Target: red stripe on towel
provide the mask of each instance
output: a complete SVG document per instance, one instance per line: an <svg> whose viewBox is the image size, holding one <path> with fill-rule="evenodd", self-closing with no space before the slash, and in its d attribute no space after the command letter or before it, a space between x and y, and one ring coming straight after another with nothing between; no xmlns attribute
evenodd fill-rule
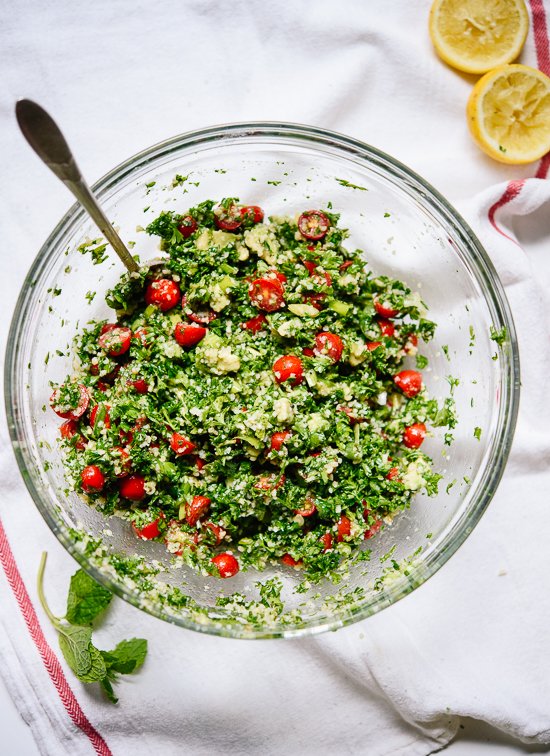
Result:
<svg viewBox="0 0 550 756"><path fill-rule="evenodd" d="M491 224L495 229L500 234L511 241L517 244L516 240L511 237L499 228L496 222L495 216L497 211L509 202L518 196L525 182L525 178L521 180L514 180L509 182L505 191L499 200L490 207L488 213L488 218Z"/></svg>
<svg viewBox="0 0 550 756"><path fill-rule="evenodd" d="M73 723L88 737L98 756L112 756L112 752L102 737L86 717L67 681L60 663L45 637L41 628L37 615L17 566L4 529L0 520L0 563L19 606L32 639L38 650L48 673L67 712Z"/></svg>

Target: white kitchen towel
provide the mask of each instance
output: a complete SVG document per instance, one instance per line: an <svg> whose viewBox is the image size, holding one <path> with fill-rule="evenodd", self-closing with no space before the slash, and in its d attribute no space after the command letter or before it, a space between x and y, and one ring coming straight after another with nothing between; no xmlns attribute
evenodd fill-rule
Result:
<svg viewBox="0 0 550 756"><path fill-rule="evenodd" d="M424 586L382 614L331 635L293 641L234 641L204 636L168 626L117 600L98 634L98 645L108 647L133 634L150 638L150 653L142 672L120 683L120 704L113 708L93 688L76 682L59 654L55 634L39 606L34 583L41 550L48 549L47 593L53 609L61 609L74 563L47 529L24 489L3 427L0 454L0 671L43 754L217 754L354 754L415 756L431 753L452 739L462 715L482 719L526 741L550 743L550 657L547 652L550 605L549 415L550 181L545 179L550 160L521 168L498 165L482 155L468 137L463 108L474 79L450 70L434 56L427 32L428 1L306 0L285 4L269 0L131 2L0 0L0 129L2 149L1 197L3 342L18 290L38 247L72 200L40 164L18 134L13 116L14 99L26 95L44 104L60 121L90 181L144 146L173 134L214 123L264 119L299 121L345 132L385 150L410 165L459 206L478 233L504 282L518 330L522 363L522 396L518 428L507 472L486 515L459 552ZM550 4L529 0L532 26L521 61L550 72L546 15Z"/></svg>

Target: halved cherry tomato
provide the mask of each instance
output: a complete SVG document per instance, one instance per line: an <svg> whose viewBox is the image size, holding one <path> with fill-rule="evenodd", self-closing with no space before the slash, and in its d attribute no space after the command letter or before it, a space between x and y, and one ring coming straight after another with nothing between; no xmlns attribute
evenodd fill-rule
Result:
<svg viewBox="0 0 550 756"><path fill-rule="evenodd" d="M312 497L307 495L304 502L305 506L303 508L295 509L294 512L296 515L300 515L303 517L307 517L311 516L317 512L317 508Z"/></svg>
<svg viewBox="0 0 550 756"><path fill-rule="evenodd" d="M381 302L377 299L374 299L374 306L377 313L383 318L393 318L398 315L399 311L392 308L390 304L385 301Z"/></svg>
<svg viewBox="0 0 550 756"><path fill-rule="evenodd" d="M291 432L287 430L273 433L271 440L271 450L280 451L287 439L291 436Z"/></svg>
<svg viewBox="0 0 550 756"><path fill-rule="evenodd" d="M177 228L184 238L188 238L197 230L198 226L197 222L191 215L183 216Z"/></svg>
<svg viewBox="0 0 550 756"><path fill-rule="evenodd" d="M205 513L210 509L211 499L207 497L198 495L199 496L194 496L191 502L187 507L186 516L186 522L191 526L195 526L198 520L202 518Z"/></svg>
<svg viewBox="0 0 550 756"><path fill-rule="evenodd" d="M326 532L323 536L321 536L320 540L323 545L323 551L325 552L332 549L333 540L332 535L330 532Z"/></svg>
<svg viewBox="0 0 550 756"><path fill-rule="evenodd" d="M116 452L120 459L119 466L121 471L114 474L118 478L122 478L128 475L131 469L131 465L130 454L122 447L118 446L113 448L113 452Z"/></svg>
<svg viewBox="0 0 550 756"><path fill-rule="evenodd" d="M319 356L329 356L334 362L338 362L341 359L344 346L342 339L338 335L328 332L322 332L316 335L315 342L314 353Z"/></svg>
<svg viewBox="0 0 550 756"><path fill-rule="evenodd" d="M150 540L156 538L160 535L159 523L162 518L159 516L152 522L147 524L140 528L137 527L133 521L132 523L132 527L136 535L143 540Z"/></svg>
<svg viewBox="0 0 550 756"><path fill-rule="evenodd" d="M392 467L388 472L386 476L387 480L397 480L399 483L399 469L396 467Z"/></svg>
<svg viewBox="0 0 550 756"><path fill-rule="evenodd" d="M303 380L303 366L301 360L297 357L293 355L286 355L277 359L273 365L273 370L277 383L281 383L289 380L293 386L299 385Z"/></svg>
<svg viewBox="0 0 550 756"><path fill-rule="evenodd" d="M319 292L317 293L307 293L303 294L303 301L315 307L316 309L321 310L323 306L323 301L326 297L326 293Z"/></svg>
<svg viewBox="0 0 550 756"><path fill-rule="evenodd" d="M210 530L214 536L215 540L215 545L219 545L226 535L226 531L222 527L211 522L202 523L202 531Z"/></svg>
<svg viewBox="0 0 550 756"><path fill-rule="evenodd" d="M419 422L405 428L403 435L403 443L407 448L418 449L422 444L426 435L426 424Z"/></svg>
<svg viewBox="0 0 550 756"><path fill-rule="evenodd" d="M213 562L216 567L219 574L220 578L228 578L233 576L239 572L239 564L236 558L230 552L224 552L213 557L211 561Z"/></svg>
<svg viewBox="0 0 550 756"><path fill-rule="evenodd" d="M205 462L200 456L196 455L194 460L195 464L196 467L199 472L203 469L206 463Z"/></svg>
<svg viewBox="0 0 550 756"><path fill-rule="evenodd" d="M305 260L301 261L308 271L310 276L316 281L314 282L321 284L326 283L327 287L332 285L332 278L329 273L325 271L325 272L318 274L315 272L318 264L312 261Z"/></svg>
<svg viewBox="0 0 550 756"><path fill-rule="evenodd" d="M322 211L316 210L311 210L303 212L299 217L297 225L300 232L306 239L315 240L320 240L325 236L330 226L330 220Z"/></svg>
<svg viewBox="0 0 550 756"><path fill-rule="evenodd" d="M273 279L263 277L255 280L250 284L249 291L249 296L251 300L258 308L270 313L278 310L284 305L284 292L282 283L277 278Z"/></svg>
<svg viewBox="0 0 550 756"><path fill-rule="evenodd" d="M183 295L181 302L182 309L185 315L191 320L196 323L205 325L208 324L218 317L217 315L213 310L209 309L198 311L193 311L187 305L187 299L186 295Z"/></svg>
<svg viewBox="0 0 550 756"><path fill-rule="evenodd" d="M264 273L264 277L270 280L276 280L280 282L283 286L287 283L287 279L286 275L279 271L275 269L271 269Z"/></svg>
<svg viewBox="0 0 550 756"><path fill-rule="evenodd" d="M365 530L364 535L365 540L372 538L382 527L383 523L381 519L377 519L369 528Z"/></svg>
<svg viewBox="0 0 550 756"><path fill-rule="evenodd" d="M101 491L105 484L105 476L98 466L94 465L88 465L81 472L81 481L83 490L87 493L97 493Z"/></svg>
<svg viewBox="0 0 550 756"><path fill-rule="evenodd" d="M181 434L176 432L174 432L171 437L170 444L171 448L178 456L191 454L195 449L195 444Z"/></svg>
<svg viewBox="0 0 550 756"><path fill-rule="evenodd" d="M261 207L253 205L249 205L247 206L243 206L240 211L244 219L253 222L254 224L261 223L264 218L264 212Z"/></svg>
<svg viewBox="0 0 550 756"><path fill-rule="evenodd" d="M78 402L76 407L71 407L67 409L62 409L59 404L62 391L62 387L55 389L50 398L50 405L54 412L61 418L75 420L79 419L86 411L88 407L90 398L88 390L83 384L78 384Z"/></svg>
<svg viewBox="0 0 550 756"><path fill-rule="evenodd" d="M267 321L266 317L262 313L242 324L242 327L245 328L255 334L262 330L266 327Z"/></svg>
<svg viewBox="0 0 550 756"><path fill-rule="evenodd" d="M145 485L145 477L135 474L127 477L122 480L119 486L119 492L122 497L132 501L140 501L146 496Z"/></svg>
<svg viewBox="0 0 550 756"><path fill-rule="evenodd" d="M381 346L381 342L377 341L375 342L367 342L366 345L368 351L373 351L379 347Z"/></svg>
<svg viewBox="0 0 550 756"><path fill-rule="evenodd" d="M304 266L307 270L310 276L314 273L317 266L317 265L318 264L313 261L306 260L302 260L302 262Z"/></svg>
<svg viewBox="0 0 550 756"><path fill-rule="evenodd" d="M128 381L126 384L132 386L135 391L139 394L147 394L149 389L148 383L142 379L137 379L132 381Z"/></svg>
<svg viewBox="0 0 550 756"><path fill-rule="evenodd" d="M338 521L337 526L337 541L340 542L344 541L344 539L350 536L351 532L351 522L349 518L345 515L341 515Z"/></svg>
<svg viewBox="0 0 550 756"><path fill-rule="evenodd" d="M101 407L103 407L104 411L102 422L103 427L109 429L111 426L109 408L110 410L110 405L102 405L96 404L91 410L89 420L90 425L93 429L95 426L97 415Z"/></svg>
<svg viewBox="0 0 550 756"><path fill-rule="evenodd" d="M147 288L145 294L145 301L147 305L155 305L163 312L171 309L177 305L181 297L181 292L177 283L170 279L159 279L152 282Z"/></svg>
<svg viewBox="0 0 550 756"><path fill-rule="evenodd" d="M422 376L418 371L410 370L404 370L395 375L393 380L396 385L407 397L411 398L417 395L422 389L423 384L422 381Z"/></svg>
<svg viewBox="0 0 550 756"><path fill-rule="evenodd" d="M147 338L148 328L143 327L136 329L133 334L132 338L140 342L143 346L147 346Z"/></svg>
<svg viewBox="0 0 550 756"><path fill-rule="evenodd" d="M127 352L130 347L132 334L131 329L126 327L120 327L116 326L101 334L98 340L99 347L112 357L117 357Z"/></svg>
<svg viewBox="0 0 550 756"><path fill-rule="evenodd" d="M273 474L269 476L260 476L254 485L254 488L258 490L267 491L276 490L285 484L286 479L285 474L281 475L277 478L276 474Z"/></svg>
<svg viewBox="0 0 550 756"><path fill-rule="evenodd" d="M214 212L214 219L217 227L222 230L229 231L233 231L239 228L243 221L243 217L241 208L235 204L231 204L226 207L218 206Z"/></svg>
<svg viewBox="0 0 550 756"><path fill-rule="evenodd" d="M377 321L382 335L388 338L393 338L395 331L395 325L388 320L382 318L378 318Z"/></svg>
<svg viewBox="0 0 550 756"><path fill-rule="evenodd" d="M292 567L297 568L303 565L303 560L295 560L290 554L286 553L281 558L281 562L286 565Z"/></svg>
<svg viewBox="0 0 550 756"><path fill-rule="evenodd" d="M83 436L78 433L78 426L75 420L69 419L64 422L60 427L60 434L63 439L69 440L78 435L79 436L74 443L74 447L79 450L83 450L87 446L87 441Z"/></svg>
<svg viewBox="0 0 550 756"><path fill-rule="evenodd" d="M309 357L313 357L314 355L314 351L312 348L306 347L302 349L302 354L305 356Z"/></svg>
<svg viewBox="0 0 550 756"><path fill-rule="evenodd" d="M179 345L185 348L190 348L196 345L203 339L207 332L207 329L196 323L188 323L178 322L175 326L173 334L175 339Z"/></svg>

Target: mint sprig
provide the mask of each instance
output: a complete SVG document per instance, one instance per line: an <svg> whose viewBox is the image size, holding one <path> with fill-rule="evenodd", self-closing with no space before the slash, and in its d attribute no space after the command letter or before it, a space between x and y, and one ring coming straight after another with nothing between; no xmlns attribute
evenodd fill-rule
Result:
<svg viewBox="0 0 550 756"><path fill-rule="evenodd" d="M99 650L92 642L92 622L103 613L112 600L112 593L99 584L80 568L71 578L67 600L67 611L64 617L56 617L51 611L45 598L43 584L47 553L43 552L40 564L37 581L38 595L42 606L52 624L58 632L60 649L68 665L80 681L87 683L99 682L107 697L113 704L117 702L112 683L116 681L119 674L129 674L138 670L144 662L147 652L147 640L135 638L121 641L112 651Z"/></svg>

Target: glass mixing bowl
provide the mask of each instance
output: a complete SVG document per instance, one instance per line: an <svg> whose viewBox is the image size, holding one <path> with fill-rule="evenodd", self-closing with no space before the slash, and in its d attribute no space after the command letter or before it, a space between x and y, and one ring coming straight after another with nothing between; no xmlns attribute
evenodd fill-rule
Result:
<svg viewBox="0 0 550 756"><path fill-rule="evenodd" d="M174 567L162 544L137 540L126 522L112 516L107 520L66 488L57 438L59 421L48 408L51 381L60 381L72 370L71 342L80 325L93 318L107 318L110 312L102 298L123 270L114 254L100 266L77 248L99 234L81 208L75 204L62 219L40 251L27 276L13 316L6 362L6 403L11 436L23 478L41 514L62 544L92 576L129 602L165 620L203 632L242 638L297 636L336 628L371 615L407 595L438 570L469 535L493 496L504 469L515 426L519 393L518 351L509 306L490 260L472 231L446 200L417 175L390 157L358 141L316 128L289 124L253 123L215 127L175 137L132 157L95 184L94 191L112 221L143 262L159 256L158 240L143 233L143 228L162 208L182 211L208 198L239 197L244 204L260 204L268 214L294 213L307 208L326 207L329 202L352 233L346 244L363 250L371 270L403 280L429 305L430 316L438 325L434 340L422 350L430 360L423 377L431 395L443 402L451 390L449 376L460 379L454 390L458 421L451 446L445 445L444 429L436 429L423 447L434 459L435 470L443 476L437 497L416 495L410 508L365 545L371 551L370 559L356 562L341 583L326 582L308 587L299 572L282 564L260 573L242 572L228 581L199 575L186 567ZM503 343L490 338L506 329Z"/></svg>

